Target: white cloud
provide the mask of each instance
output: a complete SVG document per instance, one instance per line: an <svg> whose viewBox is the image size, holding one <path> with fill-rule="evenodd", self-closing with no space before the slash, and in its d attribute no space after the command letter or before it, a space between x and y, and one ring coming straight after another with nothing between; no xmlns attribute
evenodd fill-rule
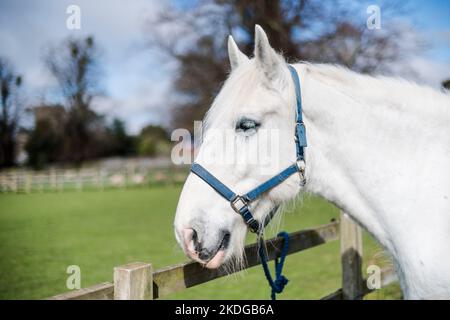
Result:
<svg viewBox="0 0 450 320"><path fill-rule="evenodd" d="M101 50L101 64L104 70L103 85L107 98L96 99L99 104L95 110L109 109L127 121L132 131L137 131L144 121L153 122L158 121L154 106L164 99L170 75L167 70L158 64L158 60L154 53L146 47L145 20L151 18L160 11L165 1L151 0L136 0L132 1L110 0L95 1L81 0L45 1L41 2L28 0L29 1L1 1L0 6L0 51L2 56L6 56L14 65L16 70L24 75L24 83L27 89L30 103L39 103L55 83L43 64L43 55L45 48L49 45L58 43L69 36L79 37L93 35ZM66 8L74 3L81 8L81 30L69 30L66 26L67 13Z"/></svg>
<svg viewBox="0 0 450 320"><path fill-rule="evenodd" d="M93 104L94 109L98 112L105 115L110 120L116 117L127 120L127 128L131 134L137 134L142 127L150 123L154 124L167 123L166 119L164 119L164 107L168 102L167 97L170 93L170 81L162 81L155 83L148 79L132 91L122 97L118 97L104 96L96 98Z"/></svg>
<svg viewBox="0 0 450 320"><path fill-rule="evenodd" d="M450 61L446 61L445 56L448 55L450 50L449 43L450 29L440 31L420 30L411 25L411 21L407 20L395 20L395 27L401 35L398 45L401 53L403 53L403 59L394 62L389 65L389 73L394 76L401 77L417 83L430 86L439 89L442 82L450 77Z"/></svg>

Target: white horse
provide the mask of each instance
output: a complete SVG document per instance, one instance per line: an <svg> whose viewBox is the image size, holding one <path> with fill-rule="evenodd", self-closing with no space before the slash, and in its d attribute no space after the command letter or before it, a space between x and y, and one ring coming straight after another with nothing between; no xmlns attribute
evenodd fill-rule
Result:
<svg viewBox="0 0 450 320"><path fill-rule="evenodd" d="M412 299L450 298L450 95L398 79L361 75L338 66L301 63L294 65L301 80L303 114L309 147L305 148L306 170L306 185L301 186L299 175L294 175L264 195L251 205L253 214L260 222L271 209L292 199L306 191L322 196L344 210L369 231L392 256L405 298ZM254 58L250 59L239 51L230 35L228 47L232 71L215 100L207 116L207 126L196 160L237 193L243 194L295 162L296 155L294 142L295 100L294 86L285 61L270 45L263 29L256 25ZM176 238L188 256L212 269L241 258L247 229L242 218L231 209L229 204L207 184L194 174L189 174L179 201L174 225ZM256 163L235 165L208 161L224 144L215 135L210 134L211 129L233 131L236 146L235 155L239 159L239 151L251 148L262 128L277 128L280 147L279 162L263 173Z"/></svg>

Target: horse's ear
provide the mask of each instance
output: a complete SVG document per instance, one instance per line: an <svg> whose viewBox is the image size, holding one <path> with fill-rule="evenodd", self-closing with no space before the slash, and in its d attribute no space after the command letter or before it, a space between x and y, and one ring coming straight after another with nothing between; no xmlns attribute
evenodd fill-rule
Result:
<svg viewBox="0 0 450 320"><path fill-rule="evenodd" d="M228 52L231 68L233 70L239 66L242 63L248 60L248 57L240 51L231 34L228 38Z"/></svg>
<svg viewBox="0 0 450 320"><path fill-rule="evenodd" d="M282 67L285 63L281 55L277 54L273 48L271 47L267 36L263 29L259 25L255 25L255 43L254 54L257 66L265 75L269 81L273 81L279 79L282 73Z"/></svg>

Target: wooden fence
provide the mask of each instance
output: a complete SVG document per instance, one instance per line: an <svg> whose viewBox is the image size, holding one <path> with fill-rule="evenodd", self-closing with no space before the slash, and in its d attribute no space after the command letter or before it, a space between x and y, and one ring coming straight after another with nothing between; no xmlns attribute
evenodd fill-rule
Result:
<svg viewBox="0 0 450 320"><path fill-rule="evenodd" d="M132 187L143 187L161 184L181 184L185 181L187 173L186 167L171 167L137 171L125 169L119 170L107 170L99 168L82 169L78 170L72 169L53 169L44 171L22 170L13 170L9 172L0 172L0 192L7 193L28 193L61 192L69 190L76 191L93 190L103 190L109 188L119 188L124 189Z"/></svg>
<svg viewBox="0 0 450 320"><path fill-rule="evenodd" d="M125 300L156 299L166 297L171 294L218 278L228 274L223 271L206 269L197 263L193 262L184 263L167 267L154 271L150 263L137 262L114 268L114 283L107 282L55 296L49 299L56 300L77 300L110 299ZM288 255L305 250L333 241L340 240L340 247L342 271L342 288L322 298L328 300L348 300L361 299L373 290L368 288L362 273L362 235L360 227L349 218L345 213L341 213L340 221L335 221L315 228L294 232L289 235L289 248ZM246 263L243 269L249 268L260 264L257 252L257 244L252 244L245 247ZM283 240L279 238L274 238L266 241L269 260L273 260L280 252ZM385 286L397 280L392 268L381 269L381 286Z"/></svg>

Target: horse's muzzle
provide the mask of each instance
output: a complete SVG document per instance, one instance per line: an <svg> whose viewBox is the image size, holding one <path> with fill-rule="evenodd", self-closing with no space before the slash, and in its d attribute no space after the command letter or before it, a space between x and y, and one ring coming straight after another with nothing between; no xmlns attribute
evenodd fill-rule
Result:
<svg viewBox="0 0 450 320"><path fill-rule="evenodd" d="M191 228L187 228L182 231L183 241L184 247L187 254L190 258L204 265L208 268L212 268L213 269L219 267L223 262L225 256L225 252L229 245L231 235L229 231L221 230L218 237L219 241L213 246L204 246L204 243L202 243L196 230Z"/></svg>

